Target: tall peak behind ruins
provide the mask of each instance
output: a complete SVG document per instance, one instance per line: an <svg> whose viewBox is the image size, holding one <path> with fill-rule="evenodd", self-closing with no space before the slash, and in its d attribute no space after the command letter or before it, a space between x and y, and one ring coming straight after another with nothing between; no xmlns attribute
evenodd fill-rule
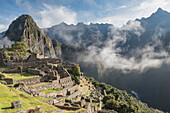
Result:
<svg viewBox="0 0 170 113"><path fill-rule="evenodd" d="M4 36L4 37L8 37L9 40L14 41L19 41L23 42L28 45L29 48L32 52L46 56L53 57L57 56L54 47L55 49L53 42L56 42L54 41L53 41L38 27L36 23L31 16L25 14L18 17L18 18L11 23L9 27ZM58 51L57 49L56 51Z"/></svg>

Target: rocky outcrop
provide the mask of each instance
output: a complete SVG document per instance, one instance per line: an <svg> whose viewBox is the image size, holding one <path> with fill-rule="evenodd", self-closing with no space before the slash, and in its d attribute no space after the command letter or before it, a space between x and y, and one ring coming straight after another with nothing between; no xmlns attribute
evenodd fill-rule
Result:
<svg viewBox="0 0 170 113"><path fill-rule="evenodd" d="M29 48L32 52L43 55L50 57L55 57L56 55L56 53L59 54L59 52L55 52L54 48L53 46L53 41L39 28L31 16L27 15L22 15L15 20L10 25L4 36L4 37L8 37L9 40L14 41L19 41L23 42L28 45ZM55 47L56 49L56 51L60 51L60 49ZM54 45L58 45L56 44L54 44Z"/></svg>

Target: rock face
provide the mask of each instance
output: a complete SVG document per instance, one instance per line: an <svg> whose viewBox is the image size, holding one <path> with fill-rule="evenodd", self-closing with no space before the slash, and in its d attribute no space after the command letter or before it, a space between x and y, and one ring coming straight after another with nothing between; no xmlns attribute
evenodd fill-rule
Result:
<svg viewBox="0 0 170 113"><path fill-rule="evenodd" d="M32 18L31 16L27 15L22 15L15 20L12 23L9 27L9 28L6 32L4 36L4 37L8 37L9 40L14 41L19 41L23 42L28 45L29 49L33 52L46 56L53 57L55 57L57 52L54 51L53 43L51 39L40 29ZM58 43L54 45L57 46Z"/></svg>
<svg viewBox="0 0 170 113"><path fill-rule="evenodd" d="M109 27L113 25L109 24L93 24L87 25L83 23L79 23L76 25L68 25L65 23L61 23L61 24L50 27L52 28L47 28L43 30L45 31L50 38L55 39L61 42L61 43L74 45L76 46L85 47L85 48L92 45L99 45L100 43L100 41L106 40L107 34L109 31Z"/></svg>

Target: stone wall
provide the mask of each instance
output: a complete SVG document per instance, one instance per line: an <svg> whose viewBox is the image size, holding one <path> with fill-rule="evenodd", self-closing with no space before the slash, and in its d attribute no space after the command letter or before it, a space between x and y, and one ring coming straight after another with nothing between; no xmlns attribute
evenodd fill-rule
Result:
<svg viewBox="0 0 170 113"><path fill-rule="evenodd" d="M63 88L68 87L73 85L73 80L72 82L71 76L70 76L63 78L59 80L59 82Z"/></svg>
<svg viewBox="0 0 170 113"><path fill-rule="evenodd" d="M37 91L49 89L57 88L61 88L60 84L56 84L51 83L47 84L38 86L28 88L32 91Z"/></svg>
<svg viewBox="0 0 170 113"><path fill-rule="evenodd" d="M9 78L6 78L2 80L4 81L8 84L13 84L13 79Z"/></svg>
<svg viewBox="0 0 170 113"><path fill-rule="evenodd" d="M67 91L68 95L69 95L73 94L78 88L78 85L76 85L70 88L68 88L68 93Z"/></svg>
<svg viewBox="0 0 170 113"><path fill-rule="evenodd" d="M46 103L50 105L53 105L58 102L56 99L49 99L51 100L43 101Z"/></svg>
<svg viewBox="0 0 170 113"><path fill-rule="evenodd" d="M68 111L73 110L76 111L74 110L79 110L81 108L79 107L67 106L55 105L57 107L61 109L70 110Z"/></svg>
<svg viewBox="0 0 170 113"><path fill-rule="evenodd" d="M38 69L28 68L28 72L33 74L45 76L46 74L42 71Z"/></svg>
<svg viewBox="0 0 170 113"><path fill-rule="evenodd" d="M97 113L119 113L113 110L98 110Z"/></svg>
<svg viewBox="0 0 170 113"><path fill-rule="evenodd" d="M47 64L48 61L48 63L57 64L61 64L61 60L60 59L52 58L45 58L43 59L38 59L35 61L36 60L31 61L33 60L25 60L23 63L23 68L32 68L30 67L34 68L41 64ZM16 62L8 61L6 65L7 65L8 68L12 68L13 69L14 68L18 68L21 64L22 66L21 62ZM33 59L35 58L30 58Z"/></svg>
<svg viewBox="0 0 170 113"><path fill-rule="evenodd" d="M40 83L41 79L41 77L36 77L27 79L19 80L14 80L15 83L24 83L25 85L29 85L37 83Z"/></svg>
<svg viewBox="0 0 170 113"><path fill-rule="evenodd" d="M81 92L79 91L74 92L73 94L68 96L67 99L69 100L73 100L77 98L79 96L81 96Z"/></svg>
<svg viewBox="0 0 170 113"><path fill-rule="evenodd" d="M65 89L62 90L57 92L53 92L42 96L41 97L49 98L50 97L65 97L67 93L67 90Z"/></svg>
<svg viewBox="0 0 170 113"><path fill-rule="evenodd" d="M79 104L81 107L85 107L86 103L86 102L83 98L83 100L76 102L75 103L75 104Z"/></svg>
<svg viewBox="0 0 170 113"><path fill-rule="evenodd" d="M12 62L10 61L6 63L6 66L9 68L13 69L17 68L22 65L25 70L25 68L36 67L37 65L37 63L35 62L23 62L23 64L20 62Z"/></svg>

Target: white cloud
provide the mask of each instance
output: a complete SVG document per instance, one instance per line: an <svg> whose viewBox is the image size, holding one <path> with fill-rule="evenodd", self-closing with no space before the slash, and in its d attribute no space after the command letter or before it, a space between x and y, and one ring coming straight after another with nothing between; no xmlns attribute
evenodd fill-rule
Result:
<svg viewBox="0 0 170 113"><path fill-rule="evenodd" d="M120 27L130 19L131 18L129 18L124 15L118 15L114 16L108 17L97 19L93 22L98 23L106 23L113 24L115 26Z"/></svg>
<svg viewBox="0 0 170 113"><path fill-rule="evenodd" d="M118 27L120 27L125 24L128 20L135 20L137 18L148 17L160 7L168 11L170 11L170 1L168 0L145 0L143 1L137 5L135 2L135 6L134 8L132 4L128 5L127 3L127 6L123 5L117 8L116 7L117 11L118 12L122 10L122 9L127 8L127 10L123 11L120 13L116 14L101 18L94 20L94 22L103 23L110 23ZM129 8L126 7L128 6ZM114 11L113 9L112 11Z"/></svg>
<svg viewBox="0 0 170 113"><path fill-rule="evenodd" d="M0 32L2 32L6 30L7 28L7 26L2 24L0 24Z"/></svg>
<svg viewBox="0 0 170 113"><path fill-rule="evenodd" d="M56 6L50 6L46 4L44 4L44 8L43 10L38 12L38 13L41 18L42 19L38 19L37 22L39 26L44 28L47 27L51 27L53 25L60 24L58 23L64 22L68 24L75 24L77 21L77 14L73 11L63 6L58 7Z"/></svg>
<svg viewBox="0 0 170 113"><path fill-rule="evenodd" d="M9 40L8 37L4 37L4 38L0 40L0 48L2 48L5 44L6 47L11 46L14 42Z"/></svg>
<svg viewBox="0 0 170 113"><path fill-rule="evenodd" d="M115 9L123 9L128 7L124 5L121 6Z"/></svg>
<svg viewBox="0 0 170 113"><path fill-rule="evenodd" d="M168 0L146 0L142 2L141 1L141 5L140 3L139 5L135 7L130 9L130 10L134 15L133 16L137 18L146 17L150 16L152 13L156 11L159 7L163 8L168 5L169 7L170 3ZM169 11L170 9L170 8L168 9Z"/></svg>

